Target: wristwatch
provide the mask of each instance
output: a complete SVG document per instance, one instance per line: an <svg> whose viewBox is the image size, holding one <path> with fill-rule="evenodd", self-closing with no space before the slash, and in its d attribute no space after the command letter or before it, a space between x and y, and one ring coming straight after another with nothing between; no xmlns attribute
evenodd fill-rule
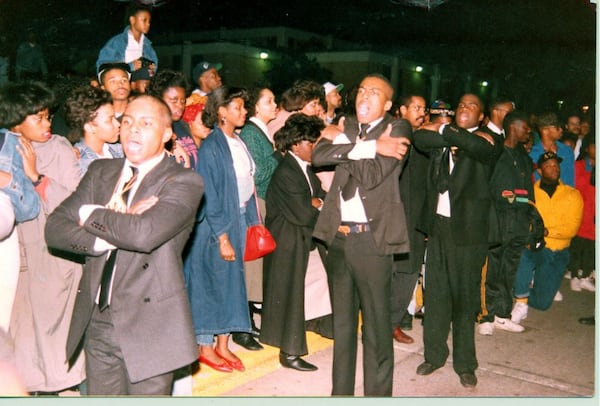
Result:
<svg viewBox="0 0 600 406"><path fill-rule="evenodd" d="M34 187L36 187L41 184L45 176L44 174L39 174L37 180L32 182Z"/></svg>

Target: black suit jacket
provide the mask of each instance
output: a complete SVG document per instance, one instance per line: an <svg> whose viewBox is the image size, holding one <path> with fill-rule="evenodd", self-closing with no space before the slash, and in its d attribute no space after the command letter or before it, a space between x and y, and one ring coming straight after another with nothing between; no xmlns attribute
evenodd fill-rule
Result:
<svg viewBox="0 0 600 406"><path fill-rule="evenodd" d="M457 147L455 167L450 175L449 184L449 189L451 213L451 225L454 239L458 245L487 244L489 240L490 226L496 229L497 223L494 209L492 211L489 181L494 165L503 150L503 143L498 137L494 137L494 144L475 134L451 124L445 126L442 135L438 132L426 130L418 130L414 135L415 146L430 155L430 160L427 179L427 202L421 213L419 224L423 226L425 232L430 234L435 217L439 194L436 188L434 170L435 158L443 153L444 148L453 146Z"/></svg>
<svg viewBox="0 0 600 406"><path fill-rule="evenodd" d="M79 208L85 204L105 205L110 199L123 167L124 159L97 160L92 163L75 192L68 198L49 216L45 231L46 242L50 247L87 256L71 322L67 345L67 358L72 360L77 354L92 314L106 256L106 251L95 251L94 246L97 236L118 248L110 308L114 327L119 342L130 379L136 382L174 370L191 363L198 357L189 304L184 283L181 253L191 231L204 188L202 178L193 171L186 169L166 157L143 178L130 204L154 195L158 197L158 203L140 215L118 213L104 208L94 210L82 226L79 225Z"/></svg>
<svg viewBox="0 0 600 406"><path fill-rule="evenodd" d="M402 161L378 155L373 159L350 160L347 155L354 147L359 130L359 125L354 117L348 117L345 121L345 133L350 142L346 144L333 144L330 140L322 139L315 146L312 156L312 163L314 167L335 165L335 174L313 234L317 238L330 245L334 238L341 221L340 192L351 174L357 180L359 192L375 242L379 255L408 252L409 245L405 213L399 190L399 177L402 170ZM406 120L395 120L387 113L381 122L368 132L366 140L377 139L384 131L389 123L393 123L392 136L403 136L410 139L412 129Z"/></svg>

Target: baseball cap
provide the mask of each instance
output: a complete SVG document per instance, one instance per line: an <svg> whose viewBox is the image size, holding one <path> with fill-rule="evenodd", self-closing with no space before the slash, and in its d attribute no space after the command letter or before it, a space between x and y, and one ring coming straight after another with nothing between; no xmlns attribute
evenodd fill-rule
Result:
<svg viewBox="0 0 600 406"><path fill-rule="evenodd" d="M98 70L98 75L97 75L99 83L102 84L102 77L103 73L109 70L115 69L119 69L127 73L128 77L131 78L131 73L130 68L128 64L123 62L108 62L110 63L105 63L101 64Z"/></svg>
<svg viewBox="0 0 600 406"><path fill-rule="evenodd" d="M429 109L430 114L433 115L450 116L454 116L456 112L452 109L450 104L442 100L435 100L431 105Z"/></svg>
<svg viewBox="0 0 600 406"><path fill-rule="evenodd" d="M325 91L325 95L326 95L335 89L336 90L339 92L344 88L344 85L342 84L334 85L334 84L330 82L327 82L323 84L323 86Z"/></svg>
<svg viewBox="0 0 600 406"><path fill-rule="evenodd" d="M559 163L560 163L564 160L563 159L551 151L547 151L538 158L537 165L538 169L541 165L547 161L554 159Z"/></svg>
<svg viewBox="0 0 600 406"><path fill-rule="evenodd" d="M222 68L222 64L220 63L212 63L207 61L203 61L199 63L193 68L192 75L194 82L197 82L199 77L205 72L209 70L214 68L218 71Z"/></svg>

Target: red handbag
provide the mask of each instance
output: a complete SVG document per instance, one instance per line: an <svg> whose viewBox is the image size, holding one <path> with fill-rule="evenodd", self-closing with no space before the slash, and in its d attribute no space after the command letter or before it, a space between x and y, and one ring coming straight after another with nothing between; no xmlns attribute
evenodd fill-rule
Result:
<svg viewBox="0 0 600 406"><path fill-rule="evenodd" d="M244 256L244 261L251 261L262 257L274 251L276 247L276 242L267 228L261 223L247 227L246 242ZM256 203L256 207L259 220L261 219L260 213L258 210L258 201L255 190L254 194Z"/></svg>

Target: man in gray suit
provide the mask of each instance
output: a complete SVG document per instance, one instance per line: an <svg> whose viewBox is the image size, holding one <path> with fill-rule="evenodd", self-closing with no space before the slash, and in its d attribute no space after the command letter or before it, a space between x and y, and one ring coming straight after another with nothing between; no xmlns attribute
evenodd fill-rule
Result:
<svg viewBox="0 0 600 406"><path fill-rule="evenodd" d="M370 74L361 81L356 98L356 117L350 117L340 124L344 131L333 126L327 127L313 151L312 162L314 166L336 165L335 176L312 235L328 244L326 267L331 280L334 327L333 395L354 395L359 308L362 313L363 329L364 396L392 396L393 353L390 311L391 281L393 253L409 252L407 228L398 182L402 167L402 160L408 150L410 142L408 138L412 131L406 120L395 120L387 113L392 105L393 90L388 80L379 74Z"/></svg>
<svg viewBox="0 0 600 406"><path fill-rule="evenodd" d="M150 96L141 96L128 104L121 126L121 140L126 159L98 160L93 162L76 191L49 216L45 232L48 247L87 256L67 342L67 357L69 361L75 360L82 347L85 351L89 395L166 395L171 393L172 371L191 363L198 357L189 305L183 278L181 253L191 231L203 191L203 179L194 172L183 168L165 155L164 144L172 135L169 109L162 101Z"/></svg>

